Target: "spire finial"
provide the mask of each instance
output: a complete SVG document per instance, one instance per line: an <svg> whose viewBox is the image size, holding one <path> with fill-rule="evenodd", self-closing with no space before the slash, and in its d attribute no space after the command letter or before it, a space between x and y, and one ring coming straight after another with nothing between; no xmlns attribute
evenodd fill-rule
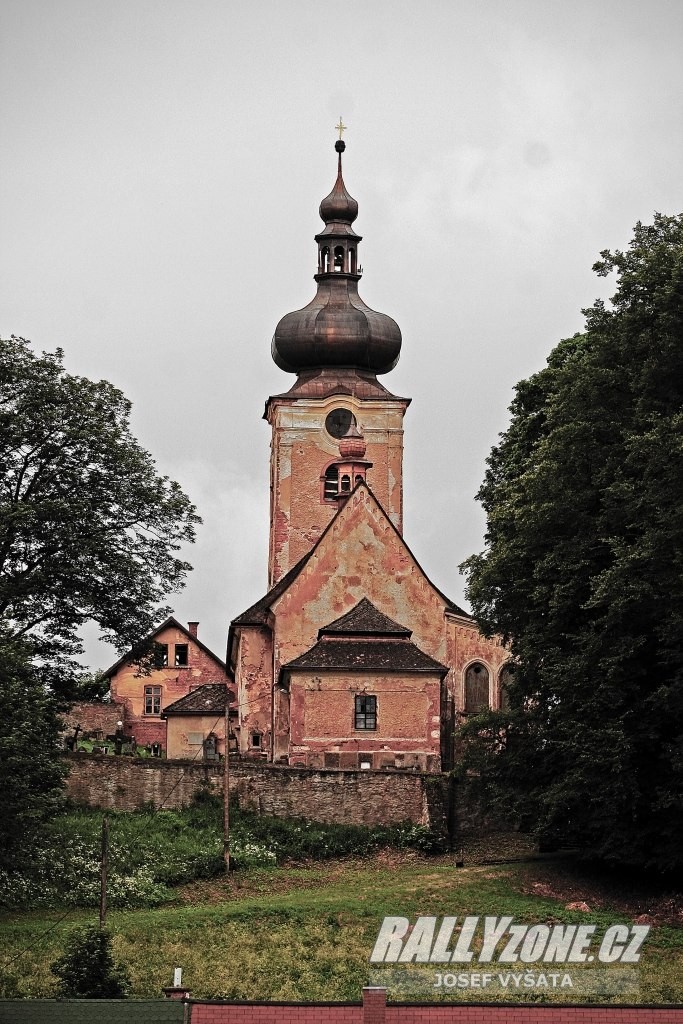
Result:
<svg viewBox="0 0 683 1024"><path fill-rule="evenodd" d="M334 127L339 133L339 140L342 140L343 132L347 130L347 126L343 125L342 117L340 114L339 123Z"/></svg>

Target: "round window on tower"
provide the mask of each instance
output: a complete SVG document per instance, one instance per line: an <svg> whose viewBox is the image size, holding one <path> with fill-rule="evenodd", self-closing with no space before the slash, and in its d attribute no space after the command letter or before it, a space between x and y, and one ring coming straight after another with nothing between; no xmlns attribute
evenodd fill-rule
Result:
<svg viewBox="0 0 683 1024"><path fill-rule="evenodd" d="M338 440L345 436L351 426L356 424L355 418L349 409L337 408L330 412L326 418L325 423L325 427L328 433L334 438Z"/></svg>

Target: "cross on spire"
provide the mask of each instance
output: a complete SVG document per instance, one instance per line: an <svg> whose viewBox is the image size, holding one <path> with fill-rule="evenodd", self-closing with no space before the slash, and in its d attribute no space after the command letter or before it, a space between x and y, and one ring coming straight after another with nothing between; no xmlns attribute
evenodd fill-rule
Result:
<svg viewBox="0 0 683 1024"><path fill-rule="evenodd" d="M342 118L340 114L339 123L335 127L339 132L339 140L342 140L343 131L347 130L347 126L343 125Z"/></svg>

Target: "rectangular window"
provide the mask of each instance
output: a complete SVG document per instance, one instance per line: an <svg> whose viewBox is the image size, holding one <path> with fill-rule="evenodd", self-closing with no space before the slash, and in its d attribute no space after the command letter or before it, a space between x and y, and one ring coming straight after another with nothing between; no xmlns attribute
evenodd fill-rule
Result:
<svg viewBox="0 0 683 1024"><path fill-rule="evenodd" d="M184 667L188 665L188 644L175 644L175 667Z"/></svg>
<svg viewBox="0 0 683 1024"><path fill-rule="evenodd" d="M361 694L355 696L355 729L376 730L377 726L377 696Z"/></svg>
<svg viewBox="0 0 683 1024"><path fill-rule="evenodd" d="M161 712L161 686L154 686L150 685L144 687L144 715L159 715Z"/></svg>
<svg viewBox="0 0 683 1024"><path fill-rule="evenodd" d="M168 644L155 643L154 658L155 668L164 668L168 666Z"/></svg>

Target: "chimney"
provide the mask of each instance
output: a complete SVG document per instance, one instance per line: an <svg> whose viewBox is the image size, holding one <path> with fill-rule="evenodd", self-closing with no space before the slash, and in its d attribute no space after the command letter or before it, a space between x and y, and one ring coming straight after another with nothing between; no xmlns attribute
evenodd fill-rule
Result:
<svg viewBox="0 0 683 1024"><path fill-rule="evenodd" d="M197 621L189 621L188 624L188 631L193 637L197 638L198 634L198 630L199 622Z"/></svg>

